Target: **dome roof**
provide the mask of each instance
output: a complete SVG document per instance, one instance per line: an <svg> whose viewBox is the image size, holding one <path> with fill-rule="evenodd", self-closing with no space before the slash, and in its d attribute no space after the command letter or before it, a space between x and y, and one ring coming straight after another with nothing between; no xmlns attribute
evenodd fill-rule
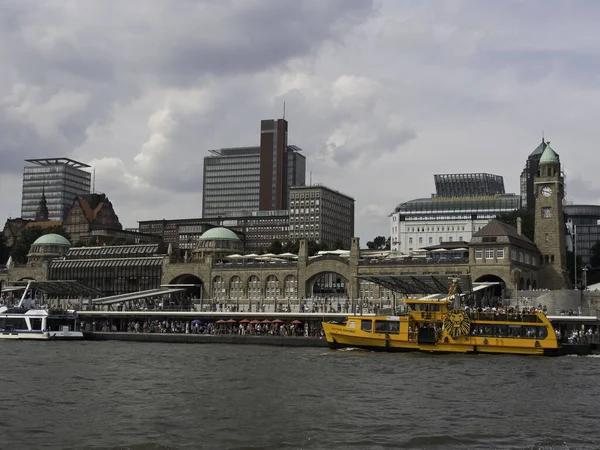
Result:
<svg viewBox="0 0 600 450"><path fill-rule="evenodd" d="M558 157L557 155L552 148L548 145L547 145L540 159L540 164L545 163L557 163L558 161Z"/></svg>
<svg viewBox="0 0 600 450"><path fill-rule="evenodd" d="M47 234L39 237L32 245L40 245L67 246L71 247L71 243L64 237L60 235L56 234Z"/></svg>
<svg viewBox="0 0 600 450"><path fill-rule="evenodd" d="M217 227L210 229L203 233L199 240L234 240L239 241L239 237L232 231L226 228L222 227Z"/></svg>

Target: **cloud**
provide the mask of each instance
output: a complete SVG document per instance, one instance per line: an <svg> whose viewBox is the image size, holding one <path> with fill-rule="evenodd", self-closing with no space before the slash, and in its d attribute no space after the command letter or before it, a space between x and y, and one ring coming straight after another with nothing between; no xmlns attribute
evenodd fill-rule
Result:
<svg viewBox="0 0 600 450"><path fill-rule="evenodd" d="M588 1L491 1L459 0L439 2L406 1L310 0L287 2L276 0L167 1L98 2L93 0L36 3L6 0L0 15L0 60L0 190L13 193L20 184L24 158L66 156L94 164L97 189L107 193L126 227L141 219L200 216L203 160L210 149L259 144L260 119L281 117L285 101L290 143L302 147L314 182L321 182L356 198L356 232L365 241L388 233L388 215L399 202L431 194L434 173L487 171L504 176L508 191L518 191L518 178L528 154L536 147L543 131L561 157L566 172L569 200L599 203L600 195L593 182L593 166L600 162L596 150L596 112L600 103L600 90L596 82L599 67L598 2ZM0 196L0 214L15 217L21 212L19 195Z"/></svg>

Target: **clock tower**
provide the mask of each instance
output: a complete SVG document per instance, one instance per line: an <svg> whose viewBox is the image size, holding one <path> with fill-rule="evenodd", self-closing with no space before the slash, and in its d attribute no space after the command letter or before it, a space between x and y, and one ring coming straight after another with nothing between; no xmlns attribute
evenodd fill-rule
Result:
<svg viewBox="0 0 600 450"><path fill-rule="evenodd" d="M539 277L540 287L553 290L557 289L570 288L570 283L566 266L565 225L563 211L564 183L558 155L547 145L540 159L538 172L534 179L535 205L535 243L541 254Z"/></svg>

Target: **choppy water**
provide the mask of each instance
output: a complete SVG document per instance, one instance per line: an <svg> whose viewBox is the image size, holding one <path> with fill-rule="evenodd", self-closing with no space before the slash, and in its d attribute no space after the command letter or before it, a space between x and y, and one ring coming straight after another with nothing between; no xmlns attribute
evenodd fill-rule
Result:
<svg viewBox="0 0 600 450"><path fill-rule="evenodd" d="M435 356L420 354L392 354L253 346L158 344L114 342L0 342L3 398L0 407L0 448L23 449L305 449L445 449L449 448L568 449L600 448L600 358L582 357L543 358L498 356Z"/></svg>

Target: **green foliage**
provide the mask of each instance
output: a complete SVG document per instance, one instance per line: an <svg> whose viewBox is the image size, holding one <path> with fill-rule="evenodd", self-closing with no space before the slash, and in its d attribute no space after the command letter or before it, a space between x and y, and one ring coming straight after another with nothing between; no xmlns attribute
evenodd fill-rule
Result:
<svg viewBox="0 0 600 450"><path fill-rule="evenodd" d="M299 240L295 240L297 241L289 241L284 245L282 249L284 253L290 252L288 253L298 254L299 248L299 244L300 246Z"/></svg>
<svg viewBox="0 0 600 450"><path fill-rule="evenodd" d="M390 238L387 238L387 239L383 236L378 236L372 241L367 242L367 248L374 250L389 250L390 248Z"/></svg>
<svg viewBox="0 0 600 450"><path fill-rule="evenodd" d="M520 210L516 210L509 212L500 214L496 216L496 219L517 228L517 218L521 216L522 222L522 234L524 235L532 241L534 241L535 225L535 215L534 211Z"/></svg>
<svg viewBox="0 0 600 450"><path fill-rule="evenodd" d="M5 237L3 234L0 234L0 267L3 267L4 265L7 261L9 257L10 252L9 249L6 244Z"/></svg>
<svg viewBox="0 0 600 450"><path fill-rule="evenodd" d="M11 254L13 259L16 263L23 264L27 262L27 255L29 252L31 246L40 236L48 234L58 234L70 240L70 236L66 232L62 226L59 225L43 229L40 227L35 226L24 229L21 233L17 242L14 246Z"/></svg>
<svg viewBox="0 0 600 450"><path fill-rule="evenodd" d="M334 242L332 250L346 250L348 249L344 248L344 245L341 239L338 239Z"/></svg>
<svg viewBox="0 0 600 450"><path fill-rule="evenodd" d="M283 244L278 240L274 240L271 244L269 248L267 249L267 253L269 253L278 254L283 253Z"/></svg>
<svg viewBox="0 0 600 450"><path fill-rule="evenodd" d="M313 240L309 240L307 243L307 247L308 255L312 256L316 255L319 251L328 249L326 245L324 244L320 244Z"/></svg>
<svg viewBox="0 0 600 450"><path fill-rule="evenodd" d="M594 268L596 267L600 267L600 241L598 241L592 246L591 251L590 265Z"/></svg>

